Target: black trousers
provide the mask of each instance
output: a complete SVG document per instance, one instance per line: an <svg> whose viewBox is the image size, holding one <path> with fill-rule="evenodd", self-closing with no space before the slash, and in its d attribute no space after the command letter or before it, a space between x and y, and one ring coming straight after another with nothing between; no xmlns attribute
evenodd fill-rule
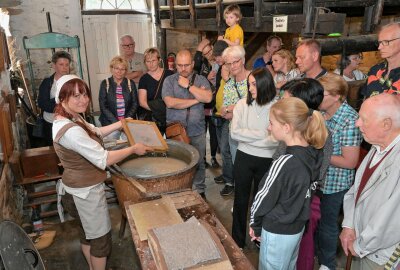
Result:
<svg viewBox="0 0 400 270"><path fill-rule="evenodd" d="M207 128L209 129L210 141L210 145L211 157L215 157L216 155L217 149L218 147L218 143L216 131L216 127L215 126L211 120L211 116L205 116L205 124L206 124L205 128L205 132L207 132Z"/></svg>
<svg viewBox="0 0 400 270"><path fill-rule="evenodd" d="M48 121L43 121L44 123L43 129L44 135L45 146L53 146L52 129L52 123L46 122Z"/></svg>
<svg viewBox="0 0 400 270"><path fill-rule="evenodd" d="M235 181L235 192L233 212L232 237L241 249L245 246L246 235L248 234L247 227L248 221L247 217L248 213L250 196L252 184L254 183L253 193L251 197L251 203L252 203L257 192L260 181L271 165L272 158L267 158L250 155L238 150L236 156L234 165L233 174Z"/></svg>

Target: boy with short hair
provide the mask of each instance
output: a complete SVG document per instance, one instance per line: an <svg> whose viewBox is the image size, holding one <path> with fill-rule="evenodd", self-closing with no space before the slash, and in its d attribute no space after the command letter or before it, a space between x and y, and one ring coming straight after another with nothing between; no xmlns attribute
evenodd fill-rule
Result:
<svg viewBox="0 0 400 270"><path fill-rule="evenodd" d="M244 35L243 30L239 24L239 23L242 18L242 16L241 11L239 6L235 4L236 5L229 5L224 11L224 16L226 24L229 26L225 31L225 34L218 37L218 40L222 40L226 42L229 46L239 45L243 46Z"/></svg>

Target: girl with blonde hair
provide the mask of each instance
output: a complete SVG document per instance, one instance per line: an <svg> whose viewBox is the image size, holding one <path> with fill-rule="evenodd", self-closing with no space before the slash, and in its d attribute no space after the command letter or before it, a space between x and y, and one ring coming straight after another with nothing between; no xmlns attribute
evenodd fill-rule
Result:
<svg viewBox="0 0 400 270"><path fill-rule="evenodd" d="M286 152L273 162L270 168L261 181L258 192L251 208L250 225L250 235L253 240L261 241L259 264L259 269L295 269L301 238L307 221L310 215L310 204L312 184L318 181L323 154L322 149L328 135L323 116L317 111L308 108L304 101L294 97L290 97L281 100L272 105L269 118L270 124L268 128L273 138L279 141L283 141L287 145Z"/></svg>

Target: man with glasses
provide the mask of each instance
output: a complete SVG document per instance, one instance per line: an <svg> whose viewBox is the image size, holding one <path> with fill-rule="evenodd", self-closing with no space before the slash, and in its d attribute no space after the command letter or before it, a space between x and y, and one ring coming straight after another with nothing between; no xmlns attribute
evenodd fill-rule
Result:
<svg viewBox="0 0 400 270"><path fill-rule="evenodd" d="M120 51L121 55L128 63L128 71L126 75L127 78L134 81L137 87L137 85L140 79L146 69L144 65L144 55L140 53L135 52L135 42L132 36L128 35L124 35L120 37Z"/></svg>
<svg viewBox="0 0 400 270"><path fill-rule="evenodd" d="M176 61L177 73L166 77L162 87L162 97L167 107L166 116L167 125L174 122L179 122L183 124L190 139L190 144L198 150L199 154L199 161L193 181L193 188L205 199L205 165L203 161L206 149L205 123L204 110L204 103L209 103L212 99L212 94L208 80L203 75L195 75L193 71L194 63L192 56L189 50L182 50L177 53Z"/></svg>
<svg viewBox="0 0 400 270"><path fill-rule="evenodd" d="M382 27L378 35L377 47L380 52L381 56L385 61L374 66L369 70L367 85L361 91L362 96L365 98L385 92L392 94L400 94L400 22L388 24Z"/></svg>

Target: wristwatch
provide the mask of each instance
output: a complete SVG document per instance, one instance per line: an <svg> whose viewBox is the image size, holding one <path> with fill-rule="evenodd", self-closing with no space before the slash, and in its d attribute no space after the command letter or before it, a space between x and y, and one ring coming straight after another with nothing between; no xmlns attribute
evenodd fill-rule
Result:
<svg viewBox="0 0 400 270"><path fill-rule="evenodd" d="M190 81L186 89L189 91L189 88L193 85Z"/></svg>

